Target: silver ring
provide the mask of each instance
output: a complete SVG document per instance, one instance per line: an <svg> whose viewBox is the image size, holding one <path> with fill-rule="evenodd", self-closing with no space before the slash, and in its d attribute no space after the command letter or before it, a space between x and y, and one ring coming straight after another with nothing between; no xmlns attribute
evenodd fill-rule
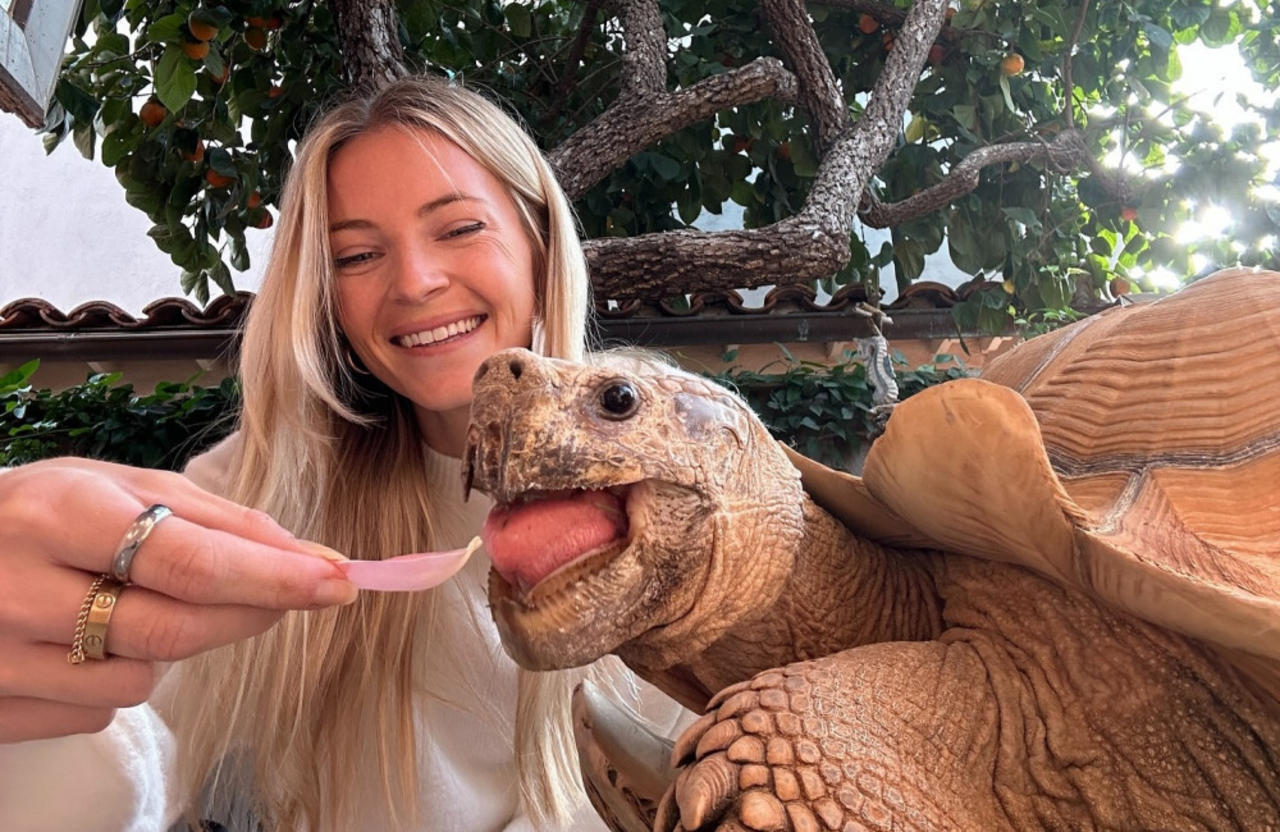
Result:
<svg viewBox="0 0 1280 832"><path fill-rule="evenodd" d="M173 513L168 507L160 504L155 504L143 511L134 521L124 535L113 559L110 572L111 576L122 583L130 583L129 575L134 557L142 544L154 528L164 519Z"/></svg>

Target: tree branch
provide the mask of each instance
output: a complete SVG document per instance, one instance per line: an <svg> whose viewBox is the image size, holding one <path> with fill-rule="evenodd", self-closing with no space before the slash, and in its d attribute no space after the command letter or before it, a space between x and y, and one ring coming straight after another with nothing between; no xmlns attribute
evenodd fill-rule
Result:
<svg viewBox="0 0 1280 832"><path fill-rule="evenodd" d="M1076 130L1061 132L1052 143L1026 142L991 145L974 150L954 166L942 181L906 199L888 204L882 203L868 191L864 197L858 216L865 225L876 228L888 228L936 211L975 189L979 183L981 170L990 165L1015 162L1023 163L1044 161L1057 171L1072 170L1084 164L1088 153L1082 137Z"/></svg>
<svg viewBox="0 0 1280 832"><path fill-rule="evenodd" d="M1074 128L1074 90L1072 76L1072 62L1073 54L1082 31L1089 5L1090 0L1081 0L1081 7L1064 53L1062 75L1065 94L1064 119L1067 128Z"/></svg>
<svg viewBox="0 0 1280 832"><path fill-rule="evenodd" d="M406 74L403 52L398 35L396 11L393 0L337 0L334 4L341 51L348 82L352 88L369 89Z"/></svg>
<svg viewBox="0 0 1280 832"><path fill-rule="evenodd" d="M594 28L601 0L588 0L579 29L571 46L565 71L556 86L557 99L553 104L554 110L557 114L562 108L564 102L576 83L577 73L593 28Z"/></svg>
<svg viewBox="0 0 1280 832"><path fill-rule="evenodd" d="M875 85L862 119L838 136L824 156L804 207L797 215L762 228L715 232L686 229L636 237L595 239L584 243L597 296L604 299L655 298L689 291L806 283L835 273L847 263L853 216L866 183L892 150L920 69L941 24L945 0L918 0L906 19L896 45Z"/></svg>
<svg viewBox="0 0 1280 832"><path fill-rule="evenodd" d="M626 49L623 56L622 90L617 100L602 114L572 135L547 155L564 191L575 200L631 156L676 131L710 117L722 110L769 98L793 102L797 94L795 78L774 58L760 58L729 72L703 79L689 88L675 92L666 91L666 38L656 0L629 0L621 9Z"/></svg>
<svg viewBox="0 0 1280 832"><path fill-rule="evenodd" d="M832 68L824 53L801 0L762 0L761 7L785 62L798 79L800 100L816 126L819 155L823 155L849 125L847 105Z"/></svg>

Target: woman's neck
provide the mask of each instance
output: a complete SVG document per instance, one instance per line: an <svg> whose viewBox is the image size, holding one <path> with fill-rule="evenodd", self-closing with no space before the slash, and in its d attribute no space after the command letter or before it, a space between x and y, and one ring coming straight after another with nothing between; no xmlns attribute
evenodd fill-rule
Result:
<svg viewBox="0 0 1280 832"><path fill-rule="evenodd" d="M433 450L444 455L460 459L464 451L470 412L469 405L445 411L432 411L417 407L415 411L419 426L428 446Z"/></svg>

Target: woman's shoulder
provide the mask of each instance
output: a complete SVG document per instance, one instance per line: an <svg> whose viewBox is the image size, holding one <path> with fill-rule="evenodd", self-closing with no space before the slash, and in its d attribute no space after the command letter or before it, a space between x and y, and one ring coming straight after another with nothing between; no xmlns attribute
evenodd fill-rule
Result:
<svg viewBox="0 0 1280 832"><path fill-rule="evenodd" d="M181 473L201 488L215 494L224 495L229 491L231 467L239 453L242 440L239 430L233 432L213 446L189 460Z"/></svg>

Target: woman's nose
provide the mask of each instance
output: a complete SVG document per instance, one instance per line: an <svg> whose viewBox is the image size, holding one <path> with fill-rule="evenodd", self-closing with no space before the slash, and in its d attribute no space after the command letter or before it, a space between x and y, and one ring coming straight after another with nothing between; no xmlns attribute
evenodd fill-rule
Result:
<svg viewBox="0 0 1280 832"><path fill-rule="evenodd" d="M394 257L391 293L397 299L416 302L448 286L450 281L442 263L427 252L413 247L405 247Z"/></svg>

